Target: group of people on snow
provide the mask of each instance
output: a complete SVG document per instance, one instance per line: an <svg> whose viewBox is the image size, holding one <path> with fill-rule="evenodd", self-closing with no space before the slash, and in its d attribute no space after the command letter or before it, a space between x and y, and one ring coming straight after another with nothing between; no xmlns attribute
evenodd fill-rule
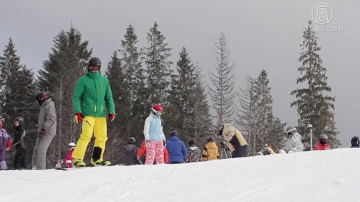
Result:
<svg viewBox="0 0 360 202"><path fill-rule="evenodd" d="M301 152L305 149L302 143L302 136L297 132L295 127L288 127L286 130L287 136L288 136L284 147L278 151L280 154L289 153ZM327 141L328 139L327 135L322 133L319 137L319 139L314 148L314 150L330 150L331 148ZM272 150L271 146L265 145L265 148L261 149L257 154L258 155L271 155L276 153ZM359 147L359 138L354 136L351 140L351 147Z"/></svg>
<svg viewBox="0 0 360 202"><path fill-rule="evenodd" d="M96 138L91 159L91 166L106 166L111 165L111 161L105 161L104 158L105 147L107 139L107 121L113 121L115 118L115 107L112 95L112 91L108 80L105 76L101 75L101 62L99 58L93 57L87 63L87 70L86 74L78 79L73 96L74 120L77 123L82 125L82 132L76 144L71 142L69 145L69 152L66 158L59 162L60 166L73 167L85 167L84 156L93 134ZM144 134L144 139L139 150L135 145L136 140L132 136L128 140L128 144L124 147L122 152L124 165L133 165L138 163L147 165L168 163L173 164L191 162L208 161L219 159L220 154L219 149L213 137L207 137L207 142L202 151L197 147L195 139L190 139L187 148L183 141L179 139L179 134L175 131L171 131L169 140L167 140L163 131L163 123L161 117L163 109L159 103L152 106L149 116L146 118L143 132ZM32 169L42 170L46 169L46 154L48 148L56 134L57 122L57 116L54 103L48 93L41 92L36 95L36 100L40 106L36 144L33 150L32 163ZM0 169L5 170L8 168L5 156L5 152L15 147L16 151L14 162L15 169L26 169L25 157L26 155L26 132L24 128L24 120L21 116L15 119L16 131L14 141L2 126L3 124L0 120ZM240 131L228 123L224 123L219 131L217 136L223 140L220 144L224 150L227 158L242 158L248 155L249 148L248 144ZM301 135L297 132L295 127L290 127L286 130L288 137L285 146L280 152L290 153L303 151L303 145L301 141ZM331 149L327 142L327 136L322 134L319 141L315 147L315 150L322 150ZM359 138L355 137L351 140L352 147L359 147ZM269 145L265 147L269 154L276 154ZM262 154L268 153L263 149Z"/></svg>
<svg viewBox="0 0 360 202"><path fill-rule="evenodd" d="M55 107L54 103L48 93L40 92L35 96L36 100L40 107L38 122L37 139L33 151L32 161L32 165L33 169L46 169L46 156L47 150L50 144L56 133L56 129L57 119ZM0 121L0 170L8 170L8 164L6 160L5 152L11 150L9 149L15 148L15 152L14 163L13 162L14 169L27 169L26 160L27 138L26 131L24 127L24 117L18 117L14 120L15 130L14 138L11 137L3 127L3 120Z"/></svg>

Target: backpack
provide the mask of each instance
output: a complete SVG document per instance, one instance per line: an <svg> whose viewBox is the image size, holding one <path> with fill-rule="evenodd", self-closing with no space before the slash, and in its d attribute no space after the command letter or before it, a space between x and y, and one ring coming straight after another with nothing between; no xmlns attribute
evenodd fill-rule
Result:
<svg viewBox="0 0 360 202"><path fill-rule="evenodd" d="M188 163L193 162L197 162L201 161L201 150L197 147L190 147L188 150L188 157L185 162Z"/></svg>

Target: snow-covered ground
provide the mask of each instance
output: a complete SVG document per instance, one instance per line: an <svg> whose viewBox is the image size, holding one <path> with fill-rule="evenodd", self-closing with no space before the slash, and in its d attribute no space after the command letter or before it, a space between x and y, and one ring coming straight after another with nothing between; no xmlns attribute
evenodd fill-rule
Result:
<svg viewBox="0 0 360 202"><path fill-rule="evenodd" d="M120 166L93 168L68 171L49 170L43 171L6 171L0 172L0 202L66 202L70 201L79 202L124 202L128 201L151 202L167 201L202 202L221 202L225 201L248 202L288 202L349 201L353 202L360 201L358 194L360 187L360 149L335 149L337 150L307 152L283 155L259 156L240 159L232 159L188 164L144 166L132 166L128 167Z"/></svg>

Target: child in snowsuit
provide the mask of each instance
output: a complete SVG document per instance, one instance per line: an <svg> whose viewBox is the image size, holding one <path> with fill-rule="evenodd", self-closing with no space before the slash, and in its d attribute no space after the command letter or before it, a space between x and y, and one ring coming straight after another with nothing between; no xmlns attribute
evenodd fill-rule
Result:
<svg viewBox="0 0 360 202"><path fill-rule="evenodd" d="M137 160L137 155L138 149L136 145L135 144L136 141L134 137L129 137L128 140L128 144L123 147L122 151L121 155L122 153L123 164L126 166L132 165L136 165L138 163Z"/></svg>
<svg viewBox="0 0 360 202"><path fill-rule="evenodd" d="M5 152L11 148L12 144L10 136L8 134L5 129L2 128L3 124L1 120L0 122L0 170L6 170L8 169L7 165Z"/></svg>
<svg viewBox="0 0 360 202"><path fill-rule="evenodd" d="M239 130L232 126L228 123L224 123L218 134L218 136L223 138L226 141L229 148L231 152L232 158L246 157L248 153L248 144L243 136Z"/></svg>
<svg viewBox="0 0 360 202"><path fill-rule="evenodd" d="M169 153L169 163L171 164L184 163L186 159L188 156L186 147L183 141L182 141L178 138L178 134L176 131L172 131L170 134L170 139L167 141L166 146L167 149Z"/></svg>
<svg viewBox="0 0 360 202"><path fill-rule="evenodd" d="M26 169L26 132L23 126L24 122L24 119L21 117L17 117L15 120L15 137L12 146L13 148L15 145L16 152L15 150L14 164L14 168L17 170Z"/></svg>
<svg viewBox="0 0 360 202"><path fill-rule="evenodd" d="M137 161L141 163L143 163L140 158L144 157L144 164L146 160L146 141L144 140L141 145L140 149L138 150L137 157ZM169 158L168 150L165 148L164 149L164 161L165 165L167 162L168 164ZM156 164L156 160L154 163Z"/></svg>
<svg viewBox="0 0 360 202"><path fill-rule="evenodd" d="M163 128L162 121L160 117L162 114L163 109L161 105L160 104L156 104L151 108L151 112L149 116L145 119L144 134L146 143L146 159L145 164L148 165L153 165L155 160L157 164L164 164L164 147L166 139L164 134L163 132Z"/></svg>
<svg viewBox="0 0 360 202"><path fill-rule="evenodd" d="M197 162L201 161L201 155L202 157L201 150L196 146L196 142L195 139L190 139L188 143L189 143L189 147L187 153L188 153L188 157L185 162L188 163L193 162Z"/></svg>
<svg viewBox="0 0 360 202"><path fill-rule="evenodd" d="M70 147L69 150L68 154L66 158L62 160L63 165L65 165L64 167L68 168L72 168L73 167L73 163L72 165L73 158L72 155L75 149L76 145L76 144L71 142L68 146Z"/></svg>
<svg viewBox="0 0 360 202"><path fill-rule="evenodd" d="M329 144L327 144L327 140L328 138L326 134L321 134L320 137L320 139L316 145L314 149L315 150L330 150L331 148Z"/></svg>
<svg viewBox="0 0 360 202"><path fill-rule="evenodd" d="M215 142L213 137L207 137L207 143L204 148L202 158L203 156L202 161L207 161L219 159L219 155L220 156L218 148Z"/></svg>

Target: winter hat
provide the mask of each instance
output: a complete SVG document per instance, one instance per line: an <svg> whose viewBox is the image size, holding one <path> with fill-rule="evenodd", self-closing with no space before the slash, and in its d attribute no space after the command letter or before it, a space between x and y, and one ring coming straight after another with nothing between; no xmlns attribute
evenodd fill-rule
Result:
<svg viewBox="0 0 360 202"><path fill-rule="evenodd" d="M178 135L177 131L172 131L171 133L170 131L170 136L178 136Z"/></svg>
<svg viewBox="0 0 360 202"><path fill-rule="evenodd" d="M214 142L214 138L212 136L208 136L210 137L207 137L207 142Z"/></svg>
<svg viewBox="0 0 360 202"><path fill-rule="evenodd" d="M321 134L320 137L320 139L326 139L327 141L328 138L326 134Z"/></svg>
<svg viewBox="0 0 360 202"><path fill-rule="evenodd" d="M129 137L128 140L128 144L134 144L136 141L137 140L133 137Z"/></svg>
<svg viewBox="0 0 360 202"><path fill-rule="evenodd" d="M189 143L189 147L190 146L196 145L196 140L192 138L191 138L188 143Z"/></svg>

